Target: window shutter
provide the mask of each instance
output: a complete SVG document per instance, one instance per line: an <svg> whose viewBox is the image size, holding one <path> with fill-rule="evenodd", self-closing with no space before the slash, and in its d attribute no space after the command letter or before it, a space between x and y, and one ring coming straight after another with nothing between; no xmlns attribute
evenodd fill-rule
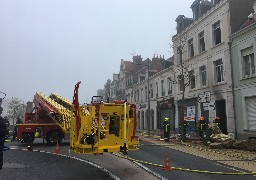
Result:
<svg viewBox="0 0 256 180"><path fill-rule="evenodd" d="M252 96L254 97L249 97L245 98L247 111L248 128L250 130L256 130L256 96Z"/></svg>
<svg viewBox="0 0 256 180"><path fill-rule="evenodd" d="M253 47L248 47L250 48L247 48L243 50L242 51L242 56L246 56L252 54L253 52Z"/></svg>

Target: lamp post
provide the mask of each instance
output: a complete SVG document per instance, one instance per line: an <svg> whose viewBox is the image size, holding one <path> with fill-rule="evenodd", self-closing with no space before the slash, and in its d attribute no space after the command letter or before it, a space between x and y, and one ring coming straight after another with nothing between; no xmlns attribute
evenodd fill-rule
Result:
<svg viewBox="0 0 256 180"><path fill-rule="evenodd" d="M150 113L151 115L150 110L150 92L149 88L150 90L149 85L149 61L150 61L148 58L147 71L148 75L147 82L148 86L147 84L148 88L146 89L148 90L147 94L148 104L148 116L147 123L148 135L150 135L150 115L151 117Z"/></svg>

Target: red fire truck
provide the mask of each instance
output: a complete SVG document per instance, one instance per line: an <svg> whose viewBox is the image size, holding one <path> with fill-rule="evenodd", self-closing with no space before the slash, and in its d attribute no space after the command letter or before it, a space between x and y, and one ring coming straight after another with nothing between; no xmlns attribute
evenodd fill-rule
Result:
<svg viewBox="0 0 256 180"><path fill-rule="evenodd" d="M32 143L36 138L42 138L47 141L48 144L53 145L57 142L61 142L65 136L69 132L71 124L72 109L72 103L66 99L56 94L51 94L49 97L44 95L41 93L36 93L34 96L34 102L33 100L35 106L33 112L25 114L24 124L17 124L17 140L24 142L28 142Z"/></svg>

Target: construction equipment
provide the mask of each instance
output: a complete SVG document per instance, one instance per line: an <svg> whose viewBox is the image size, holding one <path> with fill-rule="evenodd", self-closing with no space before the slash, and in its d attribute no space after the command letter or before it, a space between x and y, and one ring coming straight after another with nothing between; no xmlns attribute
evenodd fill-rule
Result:
<svg viewBox="0 0 256 180"><path fill-rule="evenodd" d="M48 144L53 145L58 142L60 143L65 136L70 130L72 115L72 111L69 109L72 107L72 103L57 94L53 94L49 97L41 93L36 93L34 96L34 101L35 106L34 108L35 112L29 113L25 113L24 124L17 124L17 140L20 140L24 142L28 142L32 143L35 138L44 138Z"/></svg>
<svg viewBox="0 0 256 180"><path fill-rule="evenodd" d="M78 99L78 90L80 82L78 82L75 87L73 99L73 103L58 94L51 94L49 97L37 92L34 96L35 112L31 113L26 113L25 116L24 124L17 124L17 139L26 142L32 143L35 138L42 138L46 140L48 144L55 145L60 143L66 134L70 133L70 147L76 152L85 154L89 153L118 152L122 151L126 154L128 149L136 149L138 145L138 141L135 137L136 123L136 106L123 101L115 101L112 103L103 103L101 96L94 96L90 104L80 105Z"/></svg>
<svg viewBox="0 0 256 180"><path fill-rule="evenodd" d="M94 96L92 99L91 104L83 105L79 105L78 96L78 90L80 82L78 82L75 87L73 101L75 112L75 120L71 121L70 140L70 144L71 148L76 152L85 154L90 153L94 153L96 154L106 152L121 152L127 153L127 149L137 149L138 142L135 137L136 123L136 106L132 104L129 104L124 101L116 101L112 103L104 103L99 96Z"/></svg>

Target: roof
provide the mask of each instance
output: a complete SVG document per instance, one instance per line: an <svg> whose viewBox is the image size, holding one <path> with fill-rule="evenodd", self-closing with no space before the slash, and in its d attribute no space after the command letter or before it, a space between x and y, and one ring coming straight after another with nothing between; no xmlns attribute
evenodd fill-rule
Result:
<svg viewBox="0 0 256 180"><path fill-rule="evenodd" d="M133 63L130 61L124 61L124 67L125 65L124 69L125 67L125 72L129 74L132 72L133 68Z"/></svg>
<svg viewBox="0 0 256 180"><path fill-rule="evenodd" d="M256 13L255 15L254 13L253 18L248 18L244 23L241 28L241 29L246 27L256 22Z"/></svg>

